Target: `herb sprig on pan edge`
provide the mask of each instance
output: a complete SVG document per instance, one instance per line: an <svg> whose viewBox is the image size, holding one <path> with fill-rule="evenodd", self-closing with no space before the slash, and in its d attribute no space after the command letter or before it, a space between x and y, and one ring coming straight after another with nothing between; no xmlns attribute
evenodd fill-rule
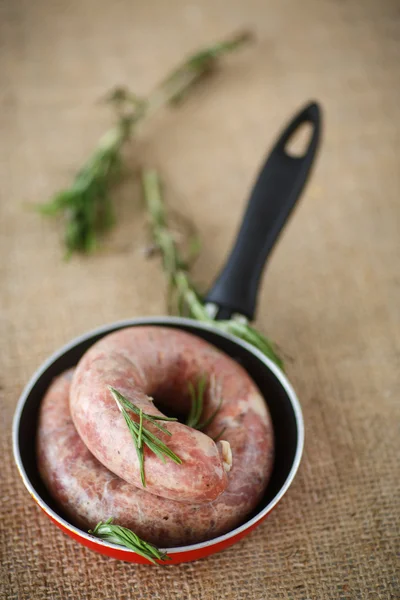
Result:
<svg viewBox="0 0 400 600"><path fill-rule="evenodd" d="M164 105L175 105L182 101L204 77L210 74L218 64L220 58L240 48L253 38L249 31L242 31L224 40L197 52L187 58L156 86L148 96L142 98L124 87L116 88L105 98L115 106L117 113L117 123L100 140L96 149L77 173L70 186L57 193L46 203L38 206L38 211L45 215L54 216L60 213L65 217L65 233L66 259L75 252L89 253L97 249L99 237L113 226L115 219L110 193L113 185L117 181L122 161L122 150L125 144L134 134L138 126Z"/></svg>
<svg viewBox="0 0 400 600"><path fill-rule="evenodd" d="M143 487L146 487L144 464L144 446L146 446L159 458L165 463L167 458L178 464L182 464L182 460L165 444L154 434L143 425L143 420L146 420L166 435L171 436L171 432L157 421L177 421L177 419L171 417L152 415L145 413L114 388L109 385L109 389L114 399L126 422L134 443L140 468L141 479ZM139 423L133 420L128 411L132 412L139 417Z"/></svg>
<svg viewBox="0 0 400 600"><path fill-rule="evenodd" d="M104 522L100 521L96 526L94 530L90 530L87 532L98 538L107 541L123 546L146 558L153 563L155 563L157 559L165 562L171 559L166 552L162 552L156 547L154 545L144 541L131 530L121 526L112 524L113 519L112 517Z"/></svg>
<svg viewBox="0 0 400 600"><path fill-rule="evenodd" d="M147 209L151 233L154 242L160 253L164 271L167 279L169 298L173 297L179 314L183 315L189 312L189 316L197 320L212 324L216 328L224 332L234 335L256 347L282 369L284 364L277 353L273 344L270 340L247 323L233 319L219 321L211 318L207 311L206 307L191 281L186 262L181 255L173 233L169 227L162 192L160 180L157 171L153 169L147 169L142 172L142 182L143 194Z"/></svg>

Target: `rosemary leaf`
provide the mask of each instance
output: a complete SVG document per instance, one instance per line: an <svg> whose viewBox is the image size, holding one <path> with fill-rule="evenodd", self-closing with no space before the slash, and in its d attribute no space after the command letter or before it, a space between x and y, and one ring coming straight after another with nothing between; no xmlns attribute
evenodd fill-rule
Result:
<svg viewBox="0 0 400 600"><path fill-rule="evenodd" d="M134 442L138 458L140 474L141 480L143 487L146 487L145 473L144 468L144 456L143 447L139 448L138 443L135 437Z"/></svg>
<svg viewBox="0 0 400 600"><path fill-rule="evenodd" d="M226 427L223 427L219 433L213 438L214 442L217 442L222 436L226 429Z"/></svg>
<svg viewBox="0 0 400 600"><path fill-rule="evenodd" d="M143 425L143 412L141 408L140 410L140 414L138 439L138 448L141 449L142 447L142 443Z"/></svg>
<svg viewBox="0 0 400 600"><path fill-rule="evenodd" d="M203 422L199 424L198 429L203 430L214 420L220 409L223 401L222 396L219 400L219 401L217 406L210 416Z"/></svg>
<svg viewBox="0 0 400 600"><path fill-rule="evenodd" d="M87 532L98 538L127 548L132 550L137 554L147 559L155 565L156 559L164 562L171 559L166 552L162 552L155 546L143 540L132 531L124 527L112 523L113 519L112 517L104 522L100 521L96 526L94 530L90 530Z"/></svg>
<svg viewBox="0 0 400 600"><path fill-rule="evenodd" d="M129 415L125 409L123 405L118 405L124 418L132 437L135 447L136 452L138 459L141 480L143 487L146 487L144 468L144 454L142 446L139 446L139 429L136 423L131 419Z"/></svg>
<svg viewBox="0 0 400 600"><path fill-rule="evenodd" d="M192 382L189 382L188 386L189 392L191 399L191 403L190 407L189 414L186 421L186 425L190 427L193 427L193 423L195 422L196 404L196 392Z"/></svg>
<svg viewBox="0 0 400 600"><path fill-rule="evenodd" d="M206 376L204 375L199 378L197 386L197 391L193 386L192 382L189 382L189 390L191 397L191 407L189 415L186 424L190 427L197 429L200 429L200 425L199 423L202 413L203 409L204 395L204 391L206 383Z"/></svg>

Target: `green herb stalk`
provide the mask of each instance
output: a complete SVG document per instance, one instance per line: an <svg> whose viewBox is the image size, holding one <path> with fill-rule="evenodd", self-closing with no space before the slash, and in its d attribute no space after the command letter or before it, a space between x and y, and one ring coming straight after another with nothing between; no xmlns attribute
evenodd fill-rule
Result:
<svg viewBox="0 0 400 600"><path fill-rule="evenodd" d="M151 562L155 563L156 559L165 562L171 559L166 552L162 552L156 547L154 545L144 541L131 530L121 526L112 524L113 518L110 518L104 522L100 521L96 526L94 530L90 530L87 532L98 538L127 548L132 550L137 554L146 558Z"/></svg>

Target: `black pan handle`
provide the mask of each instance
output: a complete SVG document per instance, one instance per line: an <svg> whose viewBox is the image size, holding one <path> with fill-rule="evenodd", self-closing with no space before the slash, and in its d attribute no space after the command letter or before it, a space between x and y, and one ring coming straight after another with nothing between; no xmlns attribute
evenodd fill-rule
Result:
<svg viewBox="0 0 400 600"><path fill-rule="evenodd" d="M254 315L260 278L266 261L305 185L319 144L321 127L321 108L313 101L300 111L287 126L274 146L263 167L254 186L235 244L223 269L206 297L210 310L214 309L214 316L219 319L227 319L236 313L244 316L251 320ZM299 157L290 156L285 149L290 137L305 123L310 123L312 127L312 135L305 153Z"/></svg>

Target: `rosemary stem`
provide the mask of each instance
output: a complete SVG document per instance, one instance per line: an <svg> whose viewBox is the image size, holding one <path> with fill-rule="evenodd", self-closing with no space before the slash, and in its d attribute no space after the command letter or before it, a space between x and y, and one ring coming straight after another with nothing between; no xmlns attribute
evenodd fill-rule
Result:
<svg viewBox="0 0 400 600"><path fill-rule="evenodd" d="M127 133L122 127L118 124L106 132L100 139L98 146L99 151L103 152L108 151L112 149L118 149L122 144L125 140Z"/></svg>
<svg viewBox="0 0 400 600"><path fill-rule="evenodd" d="M187 274L181 270L176 272L174 279L179 296L180 295L183 297L189 309L192 316L196 319L202 321L211 321L211 320L206 311L204 306L198 299L195 293L190 287L189 280Z"/></svg>
<svg viewBox="0 0 400 600"><path fill-rule="evenodd" d="M191 287L188 275L186 271L179 267L182 262L178 249L171 232L168 228L161 192L161 186L157 172L153 169L148 169L143 172L142 177L142 182L145 200L153 238L160 250L163 262L164 270L171 284L176 288L179 297L183 298L190 311L191 315L198 320L205 321L210 321L204 306L199 300Z"/></svg>
<svg viewBox="0 0 400 600"><path fill-rule="evenodd" d="M159 84L155 88L144 101L138 104L136 97L129 93L125 99L130 100L136 110L122 118L122 127L118 124L103 135L99 143L99 149L105 146L117 148L130 137L134 125L150 117L164 106L180 98L199 80L210 70L210 64L222 55L237 49L251 39L251 34L247 30L236 34L224 41L217 43L187 59L175 69Z"/></svg>
<svg viewBox="0 0 400 600"><path fill-rule="evenodd" d="M277 354L273 345L267 338L247 324L242 324L234 320L218 321L211 319L207 313L205 306L199 299L192 286L188 272L180 266L184 263L180 254L172 233L168 227L162 194L161 186L157 172L153 169L143 170L142 178L143 193L146 205L152 236L161 253L164 270L170 285L176 292L178 297L188 309L191 317L197 320L205 322L213 322L215 327L225 332L233 334L258 348L282 369L284 364Z"/></svg>

